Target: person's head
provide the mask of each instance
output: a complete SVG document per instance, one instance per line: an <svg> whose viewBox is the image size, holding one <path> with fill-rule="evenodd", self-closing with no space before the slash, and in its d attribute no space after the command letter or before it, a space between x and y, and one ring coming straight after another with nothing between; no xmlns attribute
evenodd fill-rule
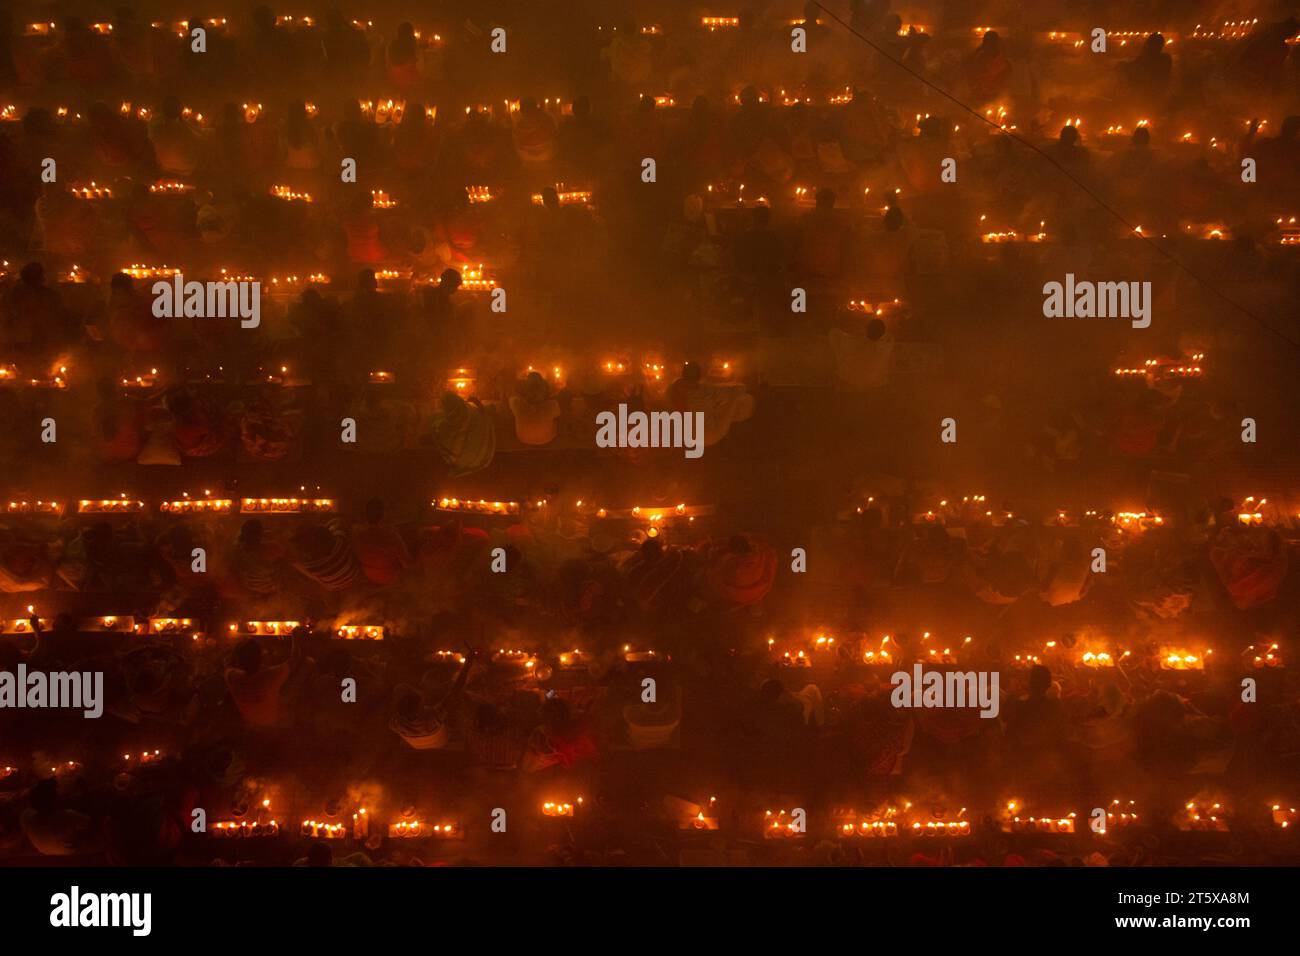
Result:
<svg viewBox="0 0 1300 956"><path fill-rule="evenodd" d="M765 204L759 204L754 207L753 212L753 220L754 226L757 231L765 230L770 223L771 215L771 209L769 205Z"/></svg>
<svg viewBox="0 0 1300 956"><path fill-rule="evenodd" d="M656 560L662 555L663 547L661 540L657 537L648 537L641 543L639 551L642 557L652 561Z"/></svg>
<svg viewBox="0 0 1300 956"><path fill-rule="evenodd" d="M415 38L415 32L412 23L408 22L403 22L398 26L396 38L399 42L410 44L414 42Z"/></svg>
<svg viewBox="0 0 1300 956"><path fill-rule="evenodd" d="M1300 136L1300 116L1293 115L1286 117L1283 121L1279 131L1278 138L1285 142L1289 142L1296 141Z"/></svg>
<svg viewBox="0 0 1300 956"><path fill-rule="evenodd" d="M179 120L182 115L182 108L179 99L173 95L168 95L164 97L159 110L161 117L168 120Z"/></svg>
<svg viewBox="0 0 1300 956"><path fill-rule="evenodd" d="M833 189L826 187L822 187L817 190L816 197L816 207L818 210L827 211L834 209L836 200L836 194Z"/></svg>
<svg viewBox="0 0 1300 956"><path fill-rule="evenodd" d="M260 669L262 662L262 649L260 644L252 638L248 638L238 644L233 653L233 659L235 666L246 674L254 674Z"/></svg>
<svg viewBox="0 0 1300 956"><path fill-rule="evenodd" d="M762 702L769 705L777 702L783 694L785 689L781 681L771 678L764 681L759 690L759 697Z"/></svg>
<svg viewBox="0 0 1300 956"><path fill-rule="evenodd" d="M309 846L307 856L307 866L312 867L332 867L332 849L326 841L316 841Z"/></svg>
<svg viewBox="0 0 1300 956"><path fill-rule="evenodd" d="M549 395L549 388L545 379L537 371L530 371L520 386L520 394L526 400L535 403L539 403L546 400Z"/></svg>
<svg viewBox="0 0 1300 956"><path fill-rule="evenodd" d="M1077 128L1072 125L1066 125L1061 130L1059 136L1059 142L1066 147L1072 147L1078 144L1079 138L1079 134Z"/></svg>
<svg viewBox="0 0 1300 956"><path fill-rule="evenodd" d="M33 288L40 288L44 287L45 281L45 273L44 266L39 262L33 261L24 265L20 273L20 279L24 285Z"/></svg>
<svg viewBox="0 0 1300 956"><path fill-rule="evenodd" d="M985 51L995 53L1000 51L1001 47L1000 35L994 30L987 30L983 36L981 46Z"/></svg>
<svg viewBox="0 0 1300 956"><path fill-rule="evenodd" d="M897 206L891 204L885 212L883 221L886 231L893 232L899 231L904 224L904 216L901 209Z"/></svg>
<svg viewBox="0 0 1300 956"><path fill-rule="evenodd" d="M702 378L702 371L700 366L696 362L689 361L683 364L681 379L688 384L693 385L698 384Z"/></svg>
<svg viewBox="0 0 1300 956"><path fill-rule="evenodd" d="M463 280L460 272L453 268L447 268L440 274L438 289L445 290L448 294L453 293L461 287Z"/></svg>
<svg viewBox="0 0 1300 956"><path fill-rule="evenodd" d="M260 520L256 519L249 519L243 523L240 530L238 539L240 544L248 546L256 546L262 544L264 533L264 529Z"/></svg>
<svg viewBox="0 0 1300 956"><path fill-rule="evenodd" d="M372 524L378 524L383 520L384 514L384 508L383 501L377 497L372 497L365 503L364 510L366 520Z"/></svg>
<svg viewBox="0 0 1300 956"><path fill-rule="evenodd" d="M366 268L361 270L358 275L357 286L359 292L372 293L377 291L378 285L376 274L373 269Z"/></svg>
<svg viewBox="0 0 1300 956"><path fill-rule="evenodd" d="M741 106L747 108L753 108L758 106L760 102L760 97L758 89L751 85L743 88L739 95Z"/></svg>
<svg viewBox="0 0 1300 956"><path fill-rule="evenodd" d="M873 341L878 341L883 338L886 332L886 327L884 322L878 318L873 318L868 321L866 328L866 332L867 338Z"/></svg>
<svg viewBox="0 0 1300 956"><path fill-rule="evenodd" d="M53 776L42 780L28 791L27 799L30 807L38 813L48 813L57 809L58 799L57 780Z"/></svg>
<svg viewBox="0 0 1300 956"><path fill-rule="evenodd" d="M543 206L548 210L554 211L560 209L560 203L557 190L553 186L547 185L542 191Z"/></svg>
<svg viewBox="0 0 1300 956"><path fill-rule="evenodd" d="M1155 55L1161 52L1166 42L1164 37L1158 31L1148 36L1144 45L1144 53Z"/></svg>
<svg viewBox="0 0 1300 956"><path fill-rule="evenodd" d="M1150 133L1148 127L1142 126L1134 130L1131 140L1133 146L1142 149L1149 147L1150 143Z"/></svg>
<svg viewBox="0 0 1300 956"><path fill-rule="evenodd" d="M1046 696L1052 685L1052 678L1050 670L1044 665L1035 665L1030 669L1028 687L1030 697L1037 698Z"/></svg>

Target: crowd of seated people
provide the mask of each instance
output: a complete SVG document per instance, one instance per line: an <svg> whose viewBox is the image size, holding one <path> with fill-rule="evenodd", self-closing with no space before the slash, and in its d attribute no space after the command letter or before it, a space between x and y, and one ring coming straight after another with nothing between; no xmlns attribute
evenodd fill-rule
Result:
<svg viewBox="0 0 1300 956"><path fill-rule="evenodd" d="M1087 24L1056 22L1060 11L999 7L995 29L965 5L937 5L929 24L906 23L887 0L851 0L839 23L817 4L771 5L710 30L689 10L512 13L505 56L489 51L490 15L472 8L431 23L330 8L307 18L260 6L222 21L188 10L154 24L128 5L109 16L6 15L0 25L0 439L10 487L100 496L109 474L151 500L139 513L0 514L0 596L4 601L0 667L104 672L104 719L7 710L0 719L0 856L140 864L232 862L231 846L191 830L193 809L242 819L268 789L308 818L337 794L378 785L391 812L431 778L439 801L481 821L494 787L540 800L584 788L596 825L565 842L539 838L540 861L663 863L679 823L659 809L663 788L701 786L744 813L795 794L824 822L834 806L921 794L988 812L1012 794L1079 810L1132 794L1169 826L1189 797L1213 790L1242 810L1236 861L1262 862L1272 820L1255 813L1294 781L1296 697L1285 661L1294 647L1298 584L1294 523L1280 510L1257 522L1223 475L1246 462L1238 423L1294 376L1291 354L1250 318L1293 335L1300 178L1299 22L1271 8L1241 37L1194 40L1192 16L1158 4L1169 25L1089 60ZM896 859L822 836L752 852L772 861L997 864L1190 862L1202 851L1178 841L1012 846L987 825L969 841ZM1153 342L1039 330L1041 278L1160 276ZM892 708L886 669L866 663L885 633L898 666L943 655L1003 673L998 717ZM717 514L673 516L680 450L594 447L594 415L617 407L704 415L698 496L718 501ZM306 474L368 488L324 515L161 514L152 502L201 479L234 500ZM257 862L350 865L444 859L501 862L499 846L473 842L432 851L373 834L337 844L297 838L296 819ZM154 281L259 280L262 319L157 317ZM946 507L956 467L913 446L955 405L982 487L1018 490L959 519ZM507 478L540 504L503 517L428 509L429 487ZM609 514L582 502L588 469L648 486L667 520ZM1113 364L1206 352L1210 377L1117 376ZM1161 525L1114 513L1136 494L1177 485ZM194 622L159 636L86 627L106 615ZM1218 651L1212 667L1159 666L1191 633ZM1058 481L1106 512L1056 520ZM1095 645L1133 660L1085 668L1078 656ZM383 640L341 640L340 627L383 626ZM1284 476L1290 450L1271 445L1257 457ZM791 25L808 30L808 54L790 55ZM638 759L676 761L670 773L642 773ZM1259 679L1258 703L1241 700L1242 675ZM821 629L839 636L834 651L804 640ZM137 766L130 755L155 746L167 757ZM58 419L58 443L41 439L44 418Z"/></svg>

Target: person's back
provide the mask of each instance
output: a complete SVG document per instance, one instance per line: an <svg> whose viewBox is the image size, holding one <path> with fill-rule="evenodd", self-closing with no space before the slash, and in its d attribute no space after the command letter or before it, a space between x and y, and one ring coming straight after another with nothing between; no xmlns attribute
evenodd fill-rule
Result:
<svg viewBox="0 0 1300 956"><path fill-rule="evenodd" d="M412 562L412 558L400 534L392 527L384 523L382 502L373 498L366 506L366 521L352 528L352 547L364 576L372 583L383 586L393 583Z"/></svg>
<svg viewBox="0 0 1300 956"><path fill-rule="evenodd" d="M515 395L510 396L509 406L515 420L516 436L522 443L530 445L547 445L556 438L558 427L557 422L560 415L560 405L549 393L545 380L536 372L530 373Z"/></svg>
<svg viewBox="0 0 1300 956"><path fill-rule="evenodd" d="M253 727L275 727L281 722L281 691L291 672L291 661L269 667L263 666L261 647L250 638L236 648L234 665L225 671L226 684L240 714L246 724Z"/></svg>
<svg viewBox="0 0 1300 956"><path fill-rule="evenodd" d="M837 383L846 388L855 390L881 388L889 383L893 363L894 340L887 332L883 321L872 318L868 323L865 332L850 328L832 329L829 335L834 362ZM850 316L850 321L856 325L856 317Z"/></svg>

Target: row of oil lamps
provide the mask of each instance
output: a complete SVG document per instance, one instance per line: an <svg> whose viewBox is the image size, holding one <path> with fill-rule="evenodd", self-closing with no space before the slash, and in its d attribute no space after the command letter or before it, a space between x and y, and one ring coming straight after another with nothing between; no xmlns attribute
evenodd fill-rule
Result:
<svg viewBox="0 0 1300 956"><path fill-rule="evenodd" d="M930 643L932 634L925 630L914 648L905 648L889 633L879 639L861 638L849 642L849 659L870 666L890 666L907 661L917 661L934 665L958 664L958 653L973 643L973 637L967 635L956 645L939 646L940 642ZM1070 665L1094 669L1120 667L1133 656L1132 650L1102 649L1092 642L1087 642L1072 655L1065 655L1066 645L1050 639L1041 652L1017 654L1007 662L1014 667L1028 667L1049 661L1056 666ZM768 651L777 663L785 667L810 668L819 664L840 663L845 644L822 630L807 639L779 642L775 636L767 639ZM1164 645L1150 658L1149 663L1163 670L1186 671L1203 671L1214 654L1214 649L1193 650L1183 647ZM1285 662L1277 642L1251 644L1242 654L1243 661L1257 669L1285 667Z"/></svg>

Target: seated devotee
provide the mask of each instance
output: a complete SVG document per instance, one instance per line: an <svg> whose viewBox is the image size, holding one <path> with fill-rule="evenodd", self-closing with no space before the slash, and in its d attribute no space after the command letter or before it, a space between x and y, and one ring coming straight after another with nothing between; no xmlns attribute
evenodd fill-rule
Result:
<svg viewBox="0 0 1300 956"><path fill-rule="evenodd" d="M1006 93L1009 85L1011 66L998 33L988 29L983 35L980 46L966 57L964 65L966 81L975 105L982 105L996 99Z"/></svg>
<svg viewBox="0 0 1300 956"><path fill-rule="evenodd" d="M409 22L402 22L398 27L396 34L385 50L386 75L390 83L404 92L414 90L421 82L419 43L413 25Z"/></svg>
<svg viewBox="0 0 1300 956"><path fill-rule="evenodd" d="M736 608L754 605L761 601L771 589L776 575L776 555L770 545L756 536L748 534L738 534L726 539L715 539L704 543L699 548L702 590L707 597L728 607Z"/></svg>
<svg viewBox="0 0 1300 956"><path fill-rule="evenodd" d="M399 532L389 524L385 523L383 502L376 497L366 502L364 523L355 524L351 530L352 547L365 577L373 584L384 586L394 583L404 570L412 565L413 560Z"/></svg>
<svg viewBox="0 0 1300 956"><path fill-rule="evenodd" d="M249 519L242 525L229 560L230 572L238 587L251 596L268 596L278 593L282 588L285 553L282 547L265 539L263 523L257 519Z"/></svg>
<svg viewBox="0 0 1300 956"><path fill-rule="evenodd" d="M559 404L551 394L546 380L534 370L519 385L509 400L509 407L514 418L517 439L526 445L545 445L554 440L558 429L558 421L561 411Z"/></svg>
<svg viewBox="0 0 1300 956"><path fill-rule="evenodd" d="M328 526L310 525L300 530L293 536L292 543L293 550L292 561L295 568L326 590L334 592L347 590L356 582L361 569L348 537L335 523Z"/></svg>
<svg viewBox="0 0 1300 956"><path fill-rule="evenodd" d="M209 399L183 388L170 391L164 398L165 406L174 419L173 435L176 447L182 456L200 458L216 454L225 444L221 411L214 407Z"/></svg>
<svg viewBox="0 0 1300 956"><path fill-rule="evenodd" d="M71 319L59 293L47 285L45 269L39 262L29 262L20 270L19 281L8 290L5 313L4 341L7 345L44 356L69 344L71 335Z"/></svg>
<svg viewBox="0 0 1300 956"><path fill-rule="evenodd" d="M1048 147L1048 155L1067 172L1077 177L1085 176L1089 172L1091 164L1091 155L1087 147L1082 145L1078 129L1070 123L1061 128L1057 141Z"/></svg>
<svg viewBox="0 0 1300 956"><path fill-rule="evenodd" d="M444 393L432 420L432 437L435 448L454 475L464 475L486 468L492 461L496 448L495 427L490 413L476 400L467 401L449 390Z"/></svg>
<svg viewBox="0 0 1300 956"><path fill-rule="evenodd" d="M702 370L696 362L686 362L681 375L670 387L667 399L671 408L690 414L703 413L703 447L711 447L725 438L733 424L747 421L754 413L755 399L743 386L735 384L714 384L704 380Z"/></svg>
<svg viewBox="0 0 1300 956"><path fill-rule="evenodd" d="M1164 52L1165 38L1158 32L1148 36L1139 55L1132 60L1121 64L1120 71L1126 94L1132 95L1144 104L1151 104L1167 93L1171 81L1173 62L1169 54Z"/></svg>
<svg viewBox="0 0 1300 956"><path fill-rule="evenodd" d="M92 818L78 810L63 806L58 793L58 778L50 777L43 780L27 793L27 808L21 813L21 824L24 835L38 852L46 856L69 856L95 852L100 844Z"/></svg>
<svg viewBox="0 0 1300 956"><path fill-rule="evenodd" d="M284 718L282 697L285 683L302 664L305 658L303 628L295 628L291 636L290 658L278 664L266 666L262 646L255 638L248 638L237 645L232 653L232 665L225 670L225 683L240 715L246 725L257 728L273 728L281 725Z"/></svg>
<svg viewBox="0 0 1300 956"><path fill-rule="evenodd" d="M305 103L299 100L290 104L282 124L280 138L284 166L293 171L313 171L321 165L322 155L320 139L307 112Z"/></svg>
<svg viewBox="0 0 1300 956"><path fill-rule="evenodd" d="M522 163L535 165L550 162L556 157L558 146L558 127L551 115L543 110L534 99L526 98L521 102L519 111L515 117L512 136L515 151Z"/></svg>
<svg viewBox="0 0 1300 956"><path fill-rule="evenodd" d="M595 740L587 720L574 714L569 704L562 698L554 697L546 700L541 707L541 722L529 740L523 756L522 769L528 772L537 772L552 767L570 769L581 761L594 758L598 752Z"/></svg>
<svg viewBox="0 0 1300 956"><path fill-rule="evenodd" d="M894 342L883 321L877 318L868 319L864 327L859 313L846 312L839 327L832 329L828 335L833 359L837 386L845 390L855 391L881 388L889 384L892 369Z"/></svg>
<svg viewBox="0 0 1300 956"><path fill-rule="evenodd" d="M839 277L844 271L850 239L850 228L848 222L835 211L836 195L832 189L824 188L817 191L815 208L807 213L799 224L798 266L802 274L812 277L831 279Z"/></svg>
<svg viewBox="0 0 1300 956"><path fill-rule="evenodd" d="M141 365L146 363L157 364L169 340L169 323L152 315L152 299L137 290L133 279L125 273L115 273L110 280L107 319L109 339L132 358L138 357Z"/></svg>
<svg viewBox="0 0 1300 956"><path fill-rule="evenodd" d="M1089 589L1093 582L1090 554L1078 537L1069 536L1060 542L1058 555L1049 565L1044 575L1044 586L1039 596L1048 605L1058 607L1079 601Z"/></svg>
<svg viewBox="0 0 1300 956"><path fill-rule="evenodd" d="M158 168L166 175L184 178L190 177L199 166L204 150L203 139L183 115L180 101L175 96L168 96L163 101L158 114L149 124L149 136Z"/></svg>
<svg viewBox="0 0 1300 956"><path fill-rule="evenodd" d="M401 737L406 744L415 750L440 749L446 746L450 738L450 720L453 713L460 707L471 669L478 654L472 650L463 656L456 678L450 687L439 691L403 684L394 688L389 728Z"/></svg>
<svg viewBox="0 0 1300 956"><path fill-rule="evenodd" d="M1065 738L1066 717L1059 695L1059 690L1054 688L1051 671L1042 665L1034 665L1030 671L1026 696L1008 702L1005 718L1007 742L1028 760L1058 746Z"/></svg>

